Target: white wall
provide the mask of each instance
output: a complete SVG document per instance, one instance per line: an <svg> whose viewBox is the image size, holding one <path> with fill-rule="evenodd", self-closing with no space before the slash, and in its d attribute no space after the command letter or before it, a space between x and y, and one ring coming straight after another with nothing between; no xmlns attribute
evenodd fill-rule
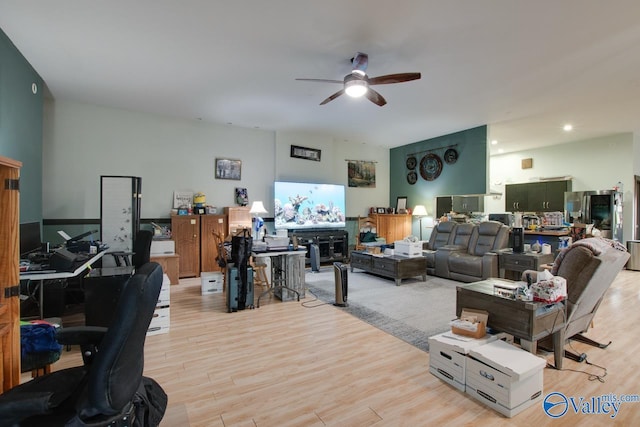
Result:
<svg viewBox="0 0 640 427"><path fill-rule="evenodd" d="M347 165L344 158L377 161L377 184L375 189L347 188L347 216L363 214L369 206L385 205L388 198L389 149L352 143L338 142L327 136L301 133L285 133L212 124L195 120L186 120L74 102L46 100L44 113L43 219L91 219L100 217L100 175L129 175L142 177L142 218L160 218L169 216L174 191L204 192L207 203L219 207L234 206L234 187L247 187L250 202L261 199L272 215L273 209L273 180L283 180L347 184ZM214 174L214 158L229 158L242 160L241 180L217 180ZM290 157L290 144L321 149L321 163Z"/></svg>
<svg viewBox="0 0 640 427"><path fill-rule="evenodd" d="M485 212L505 212L504 189L505 184L530 182L543 178L573 176L572 185L573 191L579 191L611 189L622 181L624 188L623 201L623 225L624 241L632 239L633 227L634 152L634 136L630 132L611 136L574 142L555 146L500 155L491 156L489 172L490 178L490 188L504 193L501 197L486 196L485 201ZM533 167L529 169L521 169L521 159L533 158Z"/></svg>

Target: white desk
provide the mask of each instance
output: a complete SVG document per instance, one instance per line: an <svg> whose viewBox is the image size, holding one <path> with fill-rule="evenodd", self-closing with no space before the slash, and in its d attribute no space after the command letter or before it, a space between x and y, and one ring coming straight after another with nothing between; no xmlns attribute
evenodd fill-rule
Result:
<svg viewBox="0 0 640 427"><path fill-rule="evenodd" d="M306 248L300 247L298 250L284 251L272 251L251 253L254 258L262 258L267 257L271 259L271 288L260 295L257 302L257 309L259 306L261 297L271 292L276 296L283 301L292 300L296 296L298 301L305 296L305 262Z"/></svg>
<svg viewBox="0 0 640 427"><path fill-rule="evenodd" d="M34 272L30 273L28 272L20 274L20 280L36 281L40 281L39 292L39 311L40 319L43 319L43 296L44 280L66 279L69 278L76 277L93 264L105 254L105 251L101 251L86 261L73 271L69 272L58 272L60 271L43 273Z"/></svg>

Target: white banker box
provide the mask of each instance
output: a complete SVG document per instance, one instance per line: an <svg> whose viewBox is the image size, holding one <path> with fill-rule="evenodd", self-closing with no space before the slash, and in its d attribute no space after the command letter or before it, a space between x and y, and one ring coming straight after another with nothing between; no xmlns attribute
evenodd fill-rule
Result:
<svg viewBox="0 0 640 427"><path fill-rule="evenodd" d="M430 364L428 369L433 375L446 382L463 392L465 391L465 382L466 356L471 349L499 339L497 335L487 335L483 338L477 339L466 337L456 335L450 332L445 332L428 338Z"/></svg>
<svg viewBox="0 0 640 427"><path fill-rule="evenodd" d="M422 256L422 248L423 242L421 241L416 242L400 241L394 241L394 254L407 257L417 257Z"/></svg>
<svg viewBox="0 0 640 427"><path fill-rule="evenodd" d="M534 404L541 401L543 392L543 371L547 361L519 348L501 341L495 341L488 344L474 348L469 351L466 369L466 393L508 417L512 417Z"/></svg>

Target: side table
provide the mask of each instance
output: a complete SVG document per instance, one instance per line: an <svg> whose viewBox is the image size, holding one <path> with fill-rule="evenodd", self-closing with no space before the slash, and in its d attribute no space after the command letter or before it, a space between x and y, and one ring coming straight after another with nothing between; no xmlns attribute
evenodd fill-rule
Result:
<svg viewBox="0 0 640 427"><path fill-rule="evenodd" d="M521 278L521 274L526 270L542 271L543 265L551 263L552 264L554 260L554 254L546 254L531 252L516 253L511 250L499 251L499 260L498 264L500 277L519 281ZM511 273L507 275L506 271Z"/></svg>

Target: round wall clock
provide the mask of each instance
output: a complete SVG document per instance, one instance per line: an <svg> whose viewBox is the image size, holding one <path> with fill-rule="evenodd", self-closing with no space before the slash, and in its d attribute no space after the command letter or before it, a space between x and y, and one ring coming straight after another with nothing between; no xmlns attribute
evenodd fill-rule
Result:
<svg viewBox="0 0 640 427"><path fill-rule="evenodd" d="M417 173L414 171L410 171L407 175L407 182L412 185L416 183L417 181Z"/></svg>
<svg viewBox="0 0 640 427"><path fill-rule="evenodd" d="M406 159L406 165L408 169L412 170L416 167L417 163L417 159L413 156L411 156Z"/></svg>
<svg viewBox="0 0 640 427"><path fill-rule="evenodd" d="M432 153L429 153L422 158L420 162L420 174L422 178L428 181L432 181L436 179L440 174L442 170L442 161L438 155Z"/></svg>
<svg viewBox="0 0 640 427"><path fill-rule="evenodd" d="M444 159L447 164L455 164L458 158L458 151L452 148L450 148L445 151L444 155Z"/></svg>

